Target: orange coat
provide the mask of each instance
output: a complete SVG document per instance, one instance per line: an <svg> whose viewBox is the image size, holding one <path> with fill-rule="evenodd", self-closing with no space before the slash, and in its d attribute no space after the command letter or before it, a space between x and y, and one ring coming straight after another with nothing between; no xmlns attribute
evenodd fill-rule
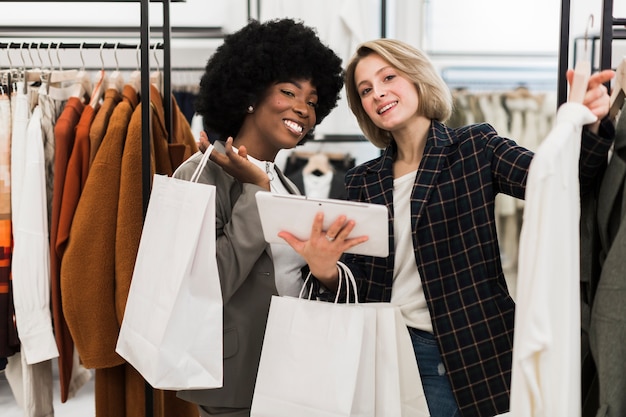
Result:
<svg viewBox="0 0 626 417"><path fill-rule="evenodd" d="M116 106L109 122L106 134L91 167L82 193L75 212L61 266L61 287L63 310L76 347L84 365L89 368L108 368L125 362L115 351L119 330L119 323L115 308L115 237L117 220L122 156L127 131L131 116L138 103L138 97L133 87L127 85L124 90L124 99Z"/></svg>
<svg viewBox="0 0 626 417"><path fill-rule="evenodd" d="M54 130L55 142L54 179L53 185L52 206L50 229L50 270L51 304L55 337L59 353L58 359L61 401L66 402L68 395L68 389L72 374L74 347L73 342L62 311L60 281L60 265L61 261L56 252L56 241L61 213L62 200L67 168L75 141L76 128L85 107L82 101L77 97L70 97L67 102L60 116L56 121Z"/></svg>
<svg viewBox="0 0 626 417"><path fill-rule="evenodd" d="M93 122L89 132L90 144L90 149L89 166L94 162L93 161L106 132L111 115L114 109L122 99L122 95L114 88L108 88L105 92L102 104L101 105Z"/></svg>

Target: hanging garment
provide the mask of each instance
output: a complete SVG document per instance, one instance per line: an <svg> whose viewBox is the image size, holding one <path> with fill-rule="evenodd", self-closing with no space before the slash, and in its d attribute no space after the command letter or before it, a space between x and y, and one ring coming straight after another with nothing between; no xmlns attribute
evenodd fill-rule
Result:
<svg viewBox="0 0 626 417"><path fill-rule="evenodd" d="M77 125L74 145L68 162L60 210L58 235L55 241L56 256L62 261L62 253L58 249L58 239L67 239L71 225L71 221L75 208L75 204L78 200L88 174L90 147L89 133L92 122L97 112L97 107L85 106ZM71 373L66 373L61 381L61 398L63 402L74 396L79 389L91 378L91 373L81 364L76 362L77 354L71 341L71 345L63 346L71 354L73 366L69 369ZM59 304L62 304L62 297L59 293Z"/></svg>
<svg viewBox="0 0 626 417"><path fill-rule="evenodd" d="M510 413L517 417L570 417L580 415L580 314L579 281L579 235L580 205L579 162L582 126L597 120L590 110L578 103L565 103L558 111L556 124L538 149L530 165L526 189L524 219L521 231L517 287Z"/></svg>
<svg viewBox="0 0 626 417"><path fill-rule="evenodd" d="M195 113L195 103L198 98L198 94L194 92L181 90L174 90L172 93L174 99L179 106L188 123L191 124L192 119Z"/></svg>
<svg viewBox="0 0 626 417"><path fill-rule="evenodd" d="M30 106L27 95L20 90L17 100L13 126L20 128L13 131L12 144L12 174L21 173L13 176L12 203L14 246L12 265L12 276L15 304L15 317L21 344L21 352L9 358L6 375L15 396L20 401L26 417L47 417L53 415L52 394L52 372L51 359L59 356L53 332L50 302L48 220L45 177L45 166L42 128L41 124L42 114L40 106L36 106L29 118Z"/></svg>
<svg viewBox="0 0 626 417"><path fill-rule="evenodd" d="M115 107L106 128L106 133L92 163L73 218L61 266L61 282L63 309L78 352L85 366L96 369L95 397L96 417L145 417L145 380L114 351L116 343L128 289L125 278L130 264L131 270L134 257L132 247L137 231L141 232L142 219L141 156L141 114L137 93L132 86L126 85L122 100ZM170 416L191 417L197 415L197 409L193 404L177 399L174 392L155 390L155 416ZM92 273L87 277L84 273L85 265L90 265ZM140 185L137 193L135 186L129 187L129 183ZM159 160L165 160L159 150ZM153 111L156 102L152 99Z"/></svg>
<svg viewBox="0 0 626 417"><path fill-rule="evenodd" d="M20 351L14 355L8 358L8 363L6 369L6 377L17 404L24 410L23 417L54 417L53 397L52 361L48 360L33 364L27 364L25 357Z"/></svg>
<svg viewBox="0 0 626 417"><path fill-rule="evenodd" d="M62 195L68 160L74 144L75 134L75 129L85 105L76 97L71 97L55 124L54 131L54 147L55 153L53 170L56 174L53 179L52 208L50 230L50 267L51 301L55 335L59 356L58 361L62 403L67 399L67 387L72 370L73 354L73 343L62 312L59 275L60 271L60 259L56 253L55 245L57 234Z"/></svg>
<svg viewBox="0 0 626 417"><path fill-rule="evenodd" d="M123 94L124 98L115 108L108 126L106 134L92 165L74 215L67 245L62 257L61 270L61 288L63 311L74 342L83 363L87 368L104 368L123 364L123 359L114 351L119 330L118 319L115 308L115 233L118 211L121 161L128 125L133 112L139 101L137 93L132 86L126 85ZM88 264L91 273L85 275L85 268Z"/></svg>
<svg viewBox="0 0 626 417"><path fill-rule="evenodd" d="M45 172L46 190L46 203L48 219L48 226L51 226L52 205L54 182L55 150L55 146L54 129L56 121L60 115L66 103L66 100L58 100L48 95L47 84L42 83L38 91L38 104L41 110L41 120L42 138L44 149Z"/></svg>
<svg viewBox="0 0 626 417"><path fill-rule="evenodd" d="M13 318L14 312L11 284L12 227L11 218L11 185L10 168L11 128L12 124L11 115L11 103L8 95L2 94L0 98L0 358L6 358L19 351L19 342ZM5 361L0 366L0 370L4 369Z"/></svg>
<svg viewBox="0 0 626 417"><path fill-rule="evenodd" d="M191 129L191 125L177 103L172 95L171 103L172 121L171 132L167 135L172 173L185 161L198 151L198 145Z"/></svg>
<svg viewBox="0 0 626 417"><path fill-rule="evenodd" d="M26 136L23 140L23 147L24 162L19 195L15 196L17 203L13 211L14 247L12 267L13 284L16 313L16 321L23 353L28 364L32 364L57 357L58 352L53 332L49 298L50 294L48 218L46 195L45 163L41 122L42 116L41 107L37 106L29 120ZM21 177L12 177L16 180Z"/></svg>
<svg viewBox="0 0 626 417"><path fill-rule="evenodd" d="M329 172L320 176L313 174L304 175L301 169L289 175L288 178L293 181L296 186L301 190L304 195L311 197L342 199L346 199L346 193L343 181L345 175L345 171L341 171Z"/></svg>
<svg viewBox="0 0 626 417"><path fill-rule="evenodd" d="M93 163L96 153L99 148L106 131L111 115L116 105L122 100L122 96L118 90L114 88L110 88L105 91L103 101L94 119L89 132L90 144L90 149L89 166Z"/></svg>
<svg viewBox="0 0 626 417"><path fill-rule="evenodd" d="M592 303L591 320L589 331L590 347L597 370L599 389L599 409L596 415L600 417L616 417L626 415L626 330L626 273L626 221L624 221L626 212L626 113L623 108L616 127L616 137L613 155L608 165L598 194L597 217L600 247L599 259L601 271Z"/></svg>

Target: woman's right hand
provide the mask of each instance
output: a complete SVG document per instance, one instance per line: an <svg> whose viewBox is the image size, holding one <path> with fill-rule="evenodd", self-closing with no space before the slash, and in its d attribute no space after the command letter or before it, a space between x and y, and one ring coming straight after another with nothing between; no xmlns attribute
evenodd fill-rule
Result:
<svg viewBox="0 0 626 417"><path fill-rule="evenodd" d="M270 184L268 175L248 160L246 147L241 145L237 151L232 147L233 138L229 137L225 143L225 153L223 153L213 150L209 156L210 160L218 164L229 174L241 182L255 184L269 191L270 189Z"/></svg>
<svg viewBox="0 0 626 417"><path fill-rule="evenodd" d="M314 276L328 288L334 291L337 289L338 279L337 263L344 252L353 247L368 240L368 236L361 236L348 238L355 226L355 222L346 218L346 216L340 216L331 224L327 230L322 229L324 216L321 212L316 215L313 223L309 240L301 240L288 232L282 231L277 235L282 238L299 254L303 257L309 266L310 272Z"/></svg>

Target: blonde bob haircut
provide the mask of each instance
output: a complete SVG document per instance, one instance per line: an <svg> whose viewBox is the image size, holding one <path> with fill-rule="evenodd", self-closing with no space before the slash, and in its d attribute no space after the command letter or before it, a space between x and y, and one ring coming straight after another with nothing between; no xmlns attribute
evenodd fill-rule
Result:
<svg viewBox="0 0 626 417"><path fill-rule="evenodd" d="M379 148L384 149L391 143L392 138L390 132L376 126L366 113L361 103L360 95L356 85L355 74L356 67L361 60L371 54L377 54L401 73L416 86L419 99L418 113L430 119L444 122L451 116L453 103L451 92L428 57L421 51L401 41L385 38L365 42L360 45L347 66L345 77L345 85L349 107L356 117L360 127L367 139Z"/></svg>

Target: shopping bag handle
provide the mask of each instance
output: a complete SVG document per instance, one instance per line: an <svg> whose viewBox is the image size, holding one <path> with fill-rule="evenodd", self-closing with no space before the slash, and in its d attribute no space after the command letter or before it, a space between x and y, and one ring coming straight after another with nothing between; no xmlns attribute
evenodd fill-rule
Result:
<svg viewBox="0 0 626 417"><path fill-rule="evenodd" d="M335 301L337 303L339 296L341 285L342 278L345 278L347 288L346 289L347 294L346 297L347 303L349 303L350 298L350 293L349 289L351 284L354 295L355 304L359 304L357 288L356 281L351 270L342 262L338 261L337 263L337 267L339 271L339 284Z"/></svg>
<svg viewBox="0 0 626 417"><path fill-rule="evenodd" d="M209 144L209 145L203 154L203 156L200 162L196 168L190 179L191 182L197 182L199 178L201 173L205 167L209 159L209 157L214 148L214 144Z"/></svg>
<svg viewBox="0 0 626 417"><path fill-rule="evenodd" d="M342 283L345 279L347 287L346 290L347 294L346 297L347 303L349 303L350 297L350 285L354 293L355 300L354 304L359 304L358 297L356 282L352 272L346 265L339 261L336 264L339 276L338 281L338 286L334 303L338 303L339 295L341 291ZM309 272L301 289L299 296L299 298L303 298L303 295L306 288L312 275L311 272ZM310 300L312 295L312 284L309 288L308 300Z"/></svg>

